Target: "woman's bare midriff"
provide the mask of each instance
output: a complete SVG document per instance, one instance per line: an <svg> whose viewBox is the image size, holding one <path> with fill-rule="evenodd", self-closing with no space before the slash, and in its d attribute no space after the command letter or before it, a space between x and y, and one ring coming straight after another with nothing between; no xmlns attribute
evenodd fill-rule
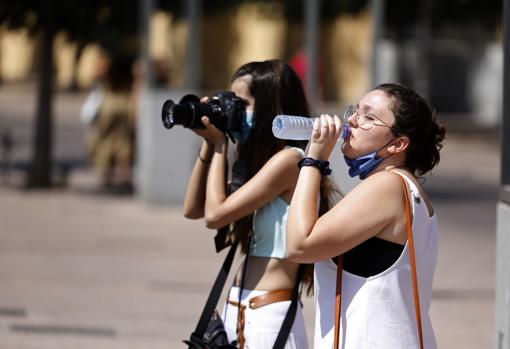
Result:
<svg viewBox="0 0 510 349"><path fill-rule="evenodd" d="M299 264L283 259L250 256L248 259L248 263L245 282L243 289L268 291L293 288L295 282ZM236 277L236 285L240 286L241 274L243 267L240 267L240 271Z"/></svg>

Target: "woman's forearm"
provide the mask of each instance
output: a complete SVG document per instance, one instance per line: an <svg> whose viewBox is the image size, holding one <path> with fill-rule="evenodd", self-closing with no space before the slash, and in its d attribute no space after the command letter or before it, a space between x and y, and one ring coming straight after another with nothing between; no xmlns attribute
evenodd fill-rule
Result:
<svg viewBox="0 0 510 349"><path fill-rule="evenodd" d="M287 226L287 254L290 259L297 258L305 252L307 238L310 234L318 218L318 211L321 175L318 169L313 167L303 167L300 172L297 184L290 205Z"/></svg>
<svg viewBox="0 0 510 349"><path fill-rule="evenodd" d="M186 218L195 219L204 217L204 212L207 177L214 151L214 145L208 141L204 140L198 154L187 188L184 200L183 213Z"/></svg>
<svg viewBox="0 0 510 349"><path fill-rule="evenodd" d="M216 144L215 146L206 186L205 213L206 222L210 225L215 225L215 223L218 219L220 207L227 197L226 192L226 167L227 141Z"/></svg>

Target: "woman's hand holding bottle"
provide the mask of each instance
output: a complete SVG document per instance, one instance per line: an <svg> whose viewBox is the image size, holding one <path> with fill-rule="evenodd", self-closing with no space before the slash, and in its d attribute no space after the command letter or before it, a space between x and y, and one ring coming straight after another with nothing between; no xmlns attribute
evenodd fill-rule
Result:
<svg viewBox="0 0 510 349"><path fill-rule="evenodd" d="M328 160L329 157L334 147L339 140L339 139L345 132L342 127L342 123L339 117L335 115L332 117L327 114L322 114L320 117L315 119L314 122L312 133L309 145L308 156L320 160Z"/></svg>

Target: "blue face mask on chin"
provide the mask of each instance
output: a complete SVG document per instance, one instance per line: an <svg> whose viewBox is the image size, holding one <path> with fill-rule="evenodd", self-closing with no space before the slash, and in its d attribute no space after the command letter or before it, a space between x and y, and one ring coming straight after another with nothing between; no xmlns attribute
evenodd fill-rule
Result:
<svg viewBox="0 0 510 349"><path fill-rule="evenodd" d="M377 158L377 152L384 148L394 140L393 139L378 150L363 156L354 159L350 159L344 156L345 161L349 168L349 173L350 177L359 176L360 179L365 179L383 160L387 158Z"/></svg>
<svg viewBox="0 0 510 349"><path fill-rule="evenodd" d="M350 159L344 156L345 161L349 168L349 173L350 177L358 176L362 179L365 179L371 171L375 169L385 158L376 158L377 150L371 153L354 159Z"/></svg>
<svg viewBox="0 0 510 349"><path fill-rule="evenodd" d="M242 121L241 130L232 132L232 135L235 140L241 143L244 143L248 137L252 128L253 128L253 115L254 111L252 110L246 110L245 115L245 116Z"/></svg>

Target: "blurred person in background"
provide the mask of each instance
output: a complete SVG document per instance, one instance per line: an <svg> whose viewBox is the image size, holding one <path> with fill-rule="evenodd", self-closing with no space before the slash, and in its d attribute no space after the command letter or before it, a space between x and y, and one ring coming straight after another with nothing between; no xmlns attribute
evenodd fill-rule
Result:
<svg viewBox="0 0 510 349"><path fill-rule="evenodd" d="M122 55L116 56L110 56L103 54L98 67L97 80L96 86L82 108L82 120L89 125L87 140L88 152L94 166L98 170L102 189L111 189L132 192L132 172L134 157L135 113L132 94L133 80L133 59Z"/></svg>
<svg viewBox="0 0 510 349"><path fill-rule="evenodd" d="M235 168L238 163L245 164L244 184L230 194L225 181L227 166L227 153L228 141L224 133L214 126L206 116L201 119L206 128L192 130L204 138L188 185L183 211L187 218L196 219L204 217L208 228L220 228L230 224L232 228L232 238L241 242L242 251L248 255L244 262L245 273L239 272L229 293L222 317L230 340L239 340L240 347L265 349L272 348L291 302L291 292L297 281L310 286L312 273L309 265L301 280L297 280L299 264L287 259L285 229L289 204L294 191L299 172L296 163L303 158L306 142L276 139L272 133L272 121L277 114L310 115L301 82L293 70L284 62L277 60L247 63L238 69L231 80L231 90L246 103L245 131L238 140ZM298 305L298 310L285 348L308 348L307 337L301 309ZM258 308L253 307L255 297L262 296L271 297L279 293L287 296ZM327 211L328 181L323 181L320 201L322 210Z"/></svg>
<svg viewBox="0 0 510 349"><path fill-rule="evenodd" d="M358 176L363 180L328 212L321 217L317 216L317 197L321 180L320 161L328 160L341 132L341 120L336 116L322 115L320 122L315 122L308 153L311 166L302 167L290 206L287 228L287 252L290 260L300 263L315 263L316 326L314 343L316 348L334 348L335 297L337 270L334 257L343 255L339 340L341 348L385 348L389 349L420 348L420 338L414 300L410 255L404 199L410 203L412 215L412 228L417 274L424 348L437 348L429 313L434 271L436 266L438 243L438 226L433 206L420 184L420 178L438 164L445 131L436 121L436 115L416 92L399 84L382 84L364 96L355 107L350 108L345 112L351 131L341 147L351 176ZM406 186L411 196L404 197Z"/></svg>

